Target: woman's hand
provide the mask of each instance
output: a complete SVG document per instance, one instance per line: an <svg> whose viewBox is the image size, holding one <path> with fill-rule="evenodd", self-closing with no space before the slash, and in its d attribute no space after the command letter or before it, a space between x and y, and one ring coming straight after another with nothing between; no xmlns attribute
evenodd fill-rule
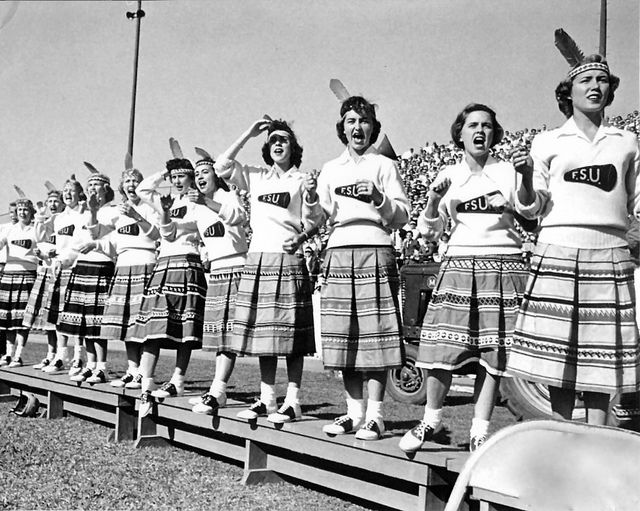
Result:
<svg viewBox="0 0 640 511"><path fill-rule="evenodd" d="M83 254L86 254L96 249L97 245L98 244L94 241L90 241L83 244L78 248L78 251Z"/></svg>
<svg viewBox="0 0 640 511"><path fill-rule="evenodd" d="M317 197L317 171L314 170L305 174L303 185L304 189L308 195L309 202L314 203Z"/></svg>
<svg viewBox="0 0 640 511"><path fill-rule="evenodd" d="M512 163L516 171L522 175L524 179L532 176L533 170L533 161L530 155L526 149L522 148L518 148L513 152L511 157Z"/></svg>
<svg viewBox="0 0 640 511"><path fill-rule="evenodd" d="M358 179L356 182L356 191L359 197L365 198L373 202L375 206L380 206L384 198L382 194L371 180Z"/></svg>
<svg viewBox="0 0 640 511"><path fill-rule="evenodd" d="M194 188L190 188L187 193L186 195L188 200L193 203L200 204L204 204L204 197L198 190Z"/></svg>
<svg viewBox="0 0 640 511"><path fill-rule="evenodd" d="M163 211L169 211L173 205L174 201L174 198L170 195L164 195L160 197L160 204Z"/></svg>
<svg viewBox="0 0 640 511"><path fill-rule="evenodd" d="M98 195L94 192L95 193L90 193L88 197L88 203L87 203L90 211L92 212L96 212L98 211L100 207L100 203Z"/></svg>
<svg viewBox="0 0 640 511"><path fill-rule="evenodd" d="M295 235L291 237L284 241L283 245L283 249L286 253L290 254L294 254L298 249L301 244L307 239L305 234L303 233L301 234Z"/></svg>
<svg viewBox="0 0 640 511"><path fill-rule="evenodd" d="M451 179L448 177L446 177L441 180L434 182L429 189L427 194L427 198L431 201L435 200L439 202L449 189L451 185Z"/></svg>
<svg viewBox="0 0 640 511"><path fill-rule="evenodd" d="M120 205L120 212L121 214L129 217L137 221L141 220L141 216L129 202L124 202L124 203Z"/></svg>
<svg viewBox="0 0 640 511"><path fill-rule="evenodd" d="M247 131L247 137L253 138L257 136L264 131L268 129L272 121L271 118L265 115L265 117L257 120L253 123Z"/></svg>

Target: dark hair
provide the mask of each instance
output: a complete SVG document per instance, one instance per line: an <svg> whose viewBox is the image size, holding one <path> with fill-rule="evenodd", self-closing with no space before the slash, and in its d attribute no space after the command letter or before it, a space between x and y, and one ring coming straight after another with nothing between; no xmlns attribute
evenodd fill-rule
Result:
<svg viewBox="0 0 640 511"><path fill-rule="evenodd" d="M200 165L206 163L210 168L213 174L214 183L216 190L220 188L225 191L229 192L230 190L229 186L225 180L217 175L217 174L214 170L215 161L207 158L197 161L195 166L196 168ZM194 172L194 181L195 179L195 170Z"/></svg>
<svg viewBox="0 0 640 511"><path fill-rule="evenodd" d="M343 102L340 109L340 119L336 124L336 129L338 137L344 145L348 145L348 141L344 129L344 117L346 113L352 110L357 113L362 117L368 117L372 119L373 125L373 129L369 140L370 144L374 144L377 140L381 129L381 124L377 119L374 105L361 96L352 96Z"/></svg>
<svg viewBox="0 0 640 511"><path fill-rule="evenodd" d="M267 133L267 140L262 147L262 156L265 163L270 166L274 163L270 153L271 144L268 137L275 131L284 131L290 134L291 153L290 162L292 165L299 168L302 160L303 148L299 144L295 135L292 129L286 121L279 119L280 120L275 120L270 123Z"/></svg>
<svg viewBox="0 0 640 511"><path fill-rule="evenodd" d="M169 171L176 170L180 169L193 172L194 168L190 160L182 158L174 158L166 162L166 169Z"/></svg>
<svg viewBox="0 0 640 511"><path fill-rule="evenodd" d="M555 95L559 110L569 119L573 114L573 106L571 96L573 81L578 75L572 79L566 78L559 83L555 90ZM605 107L611 104L615 96L615 92L619 85L620 81L619 77L609 73L609 91ZM599 54L593 54L583 58L585 59L573 68L583 64L596 62L606 64L606 60Z"/></svg>
<svg viewBox="0 0 640 511"><path fill-rule="evenodd" d="M123 171L118 188L119 193L120 193L123 200L127 201L127 196L125 192L123 187L123 183L126 177L131 173L140 183L143 179L143 174L137 169L134 168Z"/></svg>
<svg viewBox="0 0 640 511"><path fill-rule="evenodd" d="M504 130L497 120L496 114L494 110L484 104L470 103L460 112L458 114L450 129L451 136L454 143L458 148L464 149L464 146L460 138L461 131L467 118L472 112L479 111L485 112L490 115L494 133L490 148L493 147L501 141L504 135Z"/></svg>

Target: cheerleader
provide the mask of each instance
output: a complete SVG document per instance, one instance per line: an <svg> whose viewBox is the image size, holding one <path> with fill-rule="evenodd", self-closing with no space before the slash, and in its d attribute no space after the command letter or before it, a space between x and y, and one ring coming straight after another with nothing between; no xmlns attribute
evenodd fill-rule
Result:
<svg viewBox="0 0 640 511"><path fill-rule="evenodd" d="M410 205L395 162L380 154L372 144L377 140L381 127L372 104L362 97L352 96L342 103L336 128L338 137L347 148L341 156L325 164L318 179L318 198L328 219L329 237L324 265L324 284L321 293L321 334L325 369L342 370L348 411L322 430L329 435L356 432L356 438L364 440L378 440L385 431L382 410L387 370L400 367L403 362L398 296L399 280L391 236L392 229L399 229L407 223ZM366 383L368 398L365 412L363 387Z"/></svg>
<svg viewBox="0 0 640 511"><path fill-rule="evenodd" d="M141 416L149 413L153 399L179 396L184 393L185 376L193 349L202 348L203 323L206 289L206 281L199 251L200 240L193 211L195 205L188 200L187 193L193 187L194 174L193 165L184 157L172 138L173 159L166 163L167 170L145 178L136 189L137 195L146 203L153 206L160 215L159 229L161 237L158 259L147 285L132 334L132 340L143 345L140 366L142 397ZM156 390L153 377L161 348L176 350L176 364L170 380ZM176 195L164 196L158 191L167 176Z"/></svg>
<svg viewBox="0 0 640 511"><path fill-rule="evenodd" d="M63 266L62 262L70 260L73 252L71 248L76 225L80 225L82 213L84 209L86 197L82 186L73 175L64 184L62 191L62 199L64 203L64 211L48 217L37 213L35 220L35 228L38 235L55 243L55 252L51 253L52 276L51 288L42 304L43 318L46 322L56 325L57 346L55 358L42 368L43 372L55 374L65 371L65 365L68 359L68 336L62 332L58 327L61 312L64 306L67 286L71 274L70 263ZM75 362L69 370L70 376L76 375L82 369ZM80 360L80 353L81 345L76 344L74 356L74 360Z"/></svg>
<svg viewBox="0 0 640 511"><path fill-rule="evenodd" d="M237 417L249 420L268 415L268 420L275 423L289 422L301 418L299 395L305 355L315 353L311 292L308 272L302 255L293 246L295 239L314 216L318 216L303 198L309 194L315 193L316 183L314 176L300 172L302 149L287 122L264 118L257 121L220 157L215 167L218 175L251 194L251 216L250 223L253 234L246 263L239 283L230 349L235 353L259 357L261 380L260 398L247 409L240 412ZM244 166L235 161L236 155L248 140L266 131L268 137L262 149L262 156L269 168ZM275 380L278 356L287 356L288 388L282 407L276 410Z"/></svg>
<svg viewBox="0 0 640 511"><path fill-rule="evenodd" d="M472 363L477 364L474 401L475 405L470 434L470 450L475 451L486 439L501 376L505 373L507 350L513 339L513 331L527 276L527 268L522 256L522 242L515 222L514 207L516 188L516 172L510 163L497 161L490 154L491 148L502 140L503 131L492 108L476 103L466 106L457 116L451 127L451 136L456 146L464 150L464 160L442 170L428 192L428 202L418 221L418 228L427 241L437 240L450 222L451 228L447 251L423 322L417 365L426 369L427 402L422 421L403 436L398 446L406 452L416 452L425 441L431 440L441 424L443 403L451 385L453 371Z"/></svg>
<svg viewBox="0 0 640 511"><path fill-rule="evenodd" d="M67 288L63 310L60 316L58 325L59 331L68 336L73 336L80 344L84 344L87 352L87 365L82 369L82 361L75 359L72 368L76 374L71 376L72 381L81 382L85 381L92 384L107 382L107 340L101 336L101 323L105 305L114 271L113 255L106 244L97 242L92 238L91 227L98 223L108 224L113 222L113 217L118 214L118 209L110 203L114 200L114 192L110 185L110 179L105 174L98 172L91 164L86 164L91 173L87 183L87 210L80 216L73 235L72 252L67 260L63 261L63 266L73 265Z"/></svg>
<svg viewBox="0 0 640 511"><path fill-rule="evenodd" d="M36 254L40 259L35 283L30 294L25 313L23 324L25 328L45 331L47 336L47 354L41 362L33 366L34 369L42 369L50 364L55 357L57 346L56 325L47 321L45 305L48 301L48 297L52 284L52 279L54 271L55 241L55 234L51 234L38 244ZM39 215L52 217L64 210L64 204L61 192L47 182L48 195L44 207L44 211L38 211ZM38 203L39 208L43 203Z"/></svg>
<svg viewBox="0 0 640 511"><path fill-rule="evenodd" d="M610 398L616 393L635 392L638 388L639 351L637 326L635 320L634 264L626 239L627 215L640 216L640 152L636 136L632 133L608 126L604 120L604 110L613 100L620 79L611 74L607 63L601 55L582 56L571 51L578 46L562 31L558 31L556 43L572 66L567 77L556 87L556 100L567 121L559 128L541 133L533 140L530 158L521 153L515 154L516 169L522 173L522 184L518 192L519 208L524 216L541 218L541 230L532 258L530 274L520 311L507 368L515 376L548 385L553 415L560 419L571 419L577 392L582 392L588 423L605 425Z"/></svg>
<svg viewBox="0 0 640 511"><path fill-rule="evenodd" d="M21 197L16 203L16 211L18 222L7 229L0 236L0 250L7 246L7 261L0 280L0 328L6 335L6 349L5 354L0 360L0 366L17 367L23 366L22 353L30 331L23 326L24 315L30 293L36 278L36 271L38 263L38 258L36 254L38 238L32 222L35 212L31 200Z"/></svg>
<svg viewBox="0 0 640 511"><path fill-rule="evenodd" d="M189 400L193 405L193 412L211 415L226 404L226 388L235 364L236 354L229 350L229 339L232 331L236 297L241 274L246 258L247 244L244 226L247 219L246 214L235 192L229 190L228 185L215 174L213 167L215 162L206 152L196 148L203 157L195 165L195 181L197 189L188 190L188 199L196 205L194 212L197 219L198 230L205 248L209 265L209 271L207 275L208 284L204 317L203 350L216 351L215 373L210 389L200 397Z"/></svg>
<svg viewBox="0 0 640 511"><path fill-rule="evenodd" d="M0 225L0 235L5 232L5 230L16 223L17 223L17 218L15 210L15 202L11 202L9 205L8 214L10 218L10 222L6 223ZM7 255L7 250L5 246L4 248L0 249L0 277L5 266ZM5 330L0 330L0 356L3 356L5 348L6 342Z"/></svg>
<svg viewBox="0 0 640 511"><path fill-rule="evenodd" d="M144 178L138 169L129 168L122 173L119 189L123 202L119 207L118 214L110 217L111 223L106 225L100 224L91 227L94 238L99 239L109 235L109 241L114 247L117 257L113 281L105 307L102 321L100 335L102 339L125 341L128 369L121 378L109 383L114 387L134 389L140 389L142 378L139 369L142 345L130 338L142 300L143 294L156 262L156 243L160 236L157 226L157 215L152 207L142 202L135 190Z"/></svg>

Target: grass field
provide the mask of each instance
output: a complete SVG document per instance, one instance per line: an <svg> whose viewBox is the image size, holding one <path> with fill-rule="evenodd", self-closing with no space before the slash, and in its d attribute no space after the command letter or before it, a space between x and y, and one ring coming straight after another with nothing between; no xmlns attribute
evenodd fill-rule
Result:
<svg viewBox="0 0 640 511"><path fill-rule="evenodd" d="M281 484L245 487L241 483L242 469L232 463L178 448L148 448L136 451L130 443L114 444L107 441L109 428L73 417L53 421L20 418L8 413L11 403L0 404L0 506L4 509L191 509L267 510L366 509L367 504L356 503L294 484ZM341 380L326 372L306 372L303 381L303 412L308 415L329 419L344 412L344 406ZM447 400L444 416L446 428L439 439L443 443L462 445L467 442L473 405L468 394L452 394ZM385 418L388 434L400 436L422 416L423 408L387 400L385 404ZM250 402L258 395L259 375L256 365L239 363L230 383L229 397ZM199 357L192 360L187 377L187 388L204 391L209 386L213 362ZM492 426L492 431L516 422L504 407L497 407ZM156 379L160 383L170 376L174 361L169 354L160 359ZM110 355L111 377L119 376L126 365L123 353L115 351ZM39 360L43 346L31 345L27 352L29 360ZM280 368L277 382L280 396L285 392L287 374Z"/></svg>

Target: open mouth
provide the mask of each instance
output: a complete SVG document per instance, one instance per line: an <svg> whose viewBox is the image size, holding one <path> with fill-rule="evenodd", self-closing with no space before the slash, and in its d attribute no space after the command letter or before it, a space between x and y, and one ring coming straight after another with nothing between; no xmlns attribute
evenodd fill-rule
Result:
<svg viewBox="0 0 640 511"><path fill-rule="evenodd" d="M273 152L275 155L279 155L279 156L283 154L283 152L284 152L282 148L277 147L275 148L274 148Z"/></svg>
<svg viewBox="0 0 640 511"><path fill-rule="evenodd" d="M352 140L357 143L360 144L364 143L365 138L363 133L359 131L356 131L352 133Z"/></svg>
<svg viewBox="0 0 640 511"><path fill-rule="evenodd" d="M478 146L483 147L486 141L486 136L483 134L477 134L473 137L472 141L475 146Z"/></svg>
<svg viewBox="0 0 640 511"><path fill-rule="evenodd" d="M198 187L202 189L207 187L207 181L205 180L198 180L197 183Z"/></svg>

